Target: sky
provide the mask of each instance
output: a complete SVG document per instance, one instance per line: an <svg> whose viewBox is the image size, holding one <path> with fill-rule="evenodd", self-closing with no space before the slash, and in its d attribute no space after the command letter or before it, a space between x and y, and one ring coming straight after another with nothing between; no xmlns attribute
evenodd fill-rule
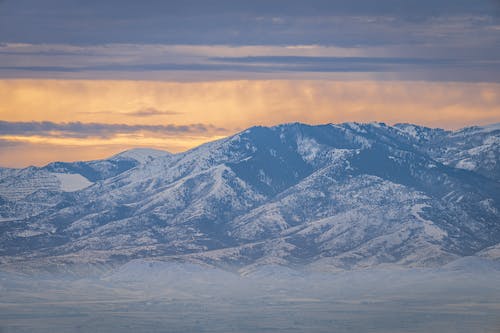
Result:
<svg viewBox="0 0 500 333"><path fill-rule="evenodd" d="M390 123L406 122L449 129L500 122L500 1L496 0L378 0L308 0L259 0L247 1L223 0L185 1L0 0L0 166L21 167L57 161L100 159L133 147L148 147L181 152L203 143L230 135L254 125L271 125L297 121L311 124L376 121Z"/></svg>

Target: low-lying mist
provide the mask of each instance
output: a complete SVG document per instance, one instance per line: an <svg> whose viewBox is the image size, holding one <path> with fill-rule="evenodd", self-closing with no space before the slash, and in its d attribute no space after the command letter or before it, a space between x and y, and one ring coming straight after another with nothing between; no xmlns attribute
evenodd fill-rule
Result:
<svg viewBox="0 0 500 333"><path fill-rule="evenodd" d="M278 266L263 266L248 270L226 270L194 264L136 260L119 267L94 274L52 273L23 274L10 271L0 272L0 332L418 332L500 332L500 263L478 258L464 258L439 269L385 268L332 273L304 271Z"/></svg>

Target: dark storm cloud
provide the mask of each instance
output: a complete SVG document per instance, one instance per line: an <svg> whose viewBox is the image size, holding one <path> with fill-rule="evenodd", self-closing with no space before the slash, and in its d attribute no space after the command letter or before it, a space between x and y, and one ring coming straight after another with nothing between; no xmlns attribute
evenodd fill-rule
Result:
<svg viewBox="0 0 500 333"><path fill-rule="evenodd" d="M455 65L460 63L460 61L454 59L414 58L392 57L322 57L300 56L250 56L248 57L222 57L210 58L214 61L245 64L265 64L298 65L323 65L327 66L333 64L341 64L352 65L356 64L373 65L396 65L400 64L407 65Z"/></svg>
<svg viewBox="0 0 500 333"><path fill-rule="evenodd" d="M368 0L349 1L345 0L264 0L242 1L227 0L147 1L112 1L10 0L3 3L0 12L0 42L96 44L103 43L178 43L187 44L271 44L318 43L323 44L368 42L377 36L369 33L379 17L391 18L391 24L403 25L402 21L424 21L438 16L461 15L490 15L496 6L491 0L438 0L434 1ZM340 21L330 20L327 18L352 17L351 31L342 29L347 38L343 39L336 29L346 24ZM381 40L387 42L398 33L379 35L374 42ZM365 21L358 20L364 16Z"/></svg>
<svg viewBox="0 0 500 333"><path fill-rule="evenodd" d="M57 123L48 121L38 122L16 122L0 121L0 134L6 136L10 135L15 136L40 136L51 137L74 138L80 138L93 137L108 138L118 134L130 134L142 132L147 132L160 133L165 135L180 134L198 134L218 132L222 132L226 130L209 124L200 124L178 125L169 124L163 125L137 125L115 124L93 123L70 122L66 123Z"/></svg>
<svg viewBox="0 0 500 333"><path fill-rule="evenodd" d="M497 16L499 16L500 14L500 0L490 0L493 5L494 10L494 14Z"/></svg>
<svg viewBox="0 0 500 333"><path fill-rule="evenodd" d="M189 71L200 72L199 80L210 79L214 74L222 71L239 72L239 78L247 78L252 73L317 72L384 72L405 73L404 79L496 81L500 74L496 61L500 58L500 21L498 0L376 0L263 0L243 1L225 0L145 1L113 0L107 1L85 0L7 0L0 4L0 77L113 78L151 79L152 73L162 71L176 72ZM253 54L217 54L215 48L206 54L199 50L178 53L167 48L174 46L256 46L283 47L301 45L311 45L358 49L365 59L322 58L315 54L302 54L311 58L280 58L281 53L262 53L257 55L270 57L252 58Z"/></svg>
<svg viewBox="0 0 500 333"><path fill-rule="evenodd" d="M69 66L10 66L0 67L0 70L26 71L47 72L76 72L99 71L109 72L112 71L130 72L139 71L219 71L223 70L246 71L246 67L249 69L259 70L259 68L246 66L244 64L214 64L192 63L183 64L173 63L160 63L158 64L135 64L127 65L113 64L97 66L67 67Z"/></svg>
<svg viewBox="0 0 500 333"><path fill-rule="evenodd" d="M450 70L462 70L471 67L478 69L498 70L500 66L498 62L490 62L460 59L395 57L324 57L302 56L250 56L246 57L225 57L199 58L200 63L174 63L110 64L106 65L73 67L67 66L16 66L0 67L0 71L19 71L46 72L50 73L59 72L75 73L80 72L118 72L122 73L131 72L182 71L197 71L201 72L220 71L233 71L251 73L296 72L398 72L421 69ZM133 115L142 116L148 116L174 113L156 110L147 109L138 111Z"/></svg>

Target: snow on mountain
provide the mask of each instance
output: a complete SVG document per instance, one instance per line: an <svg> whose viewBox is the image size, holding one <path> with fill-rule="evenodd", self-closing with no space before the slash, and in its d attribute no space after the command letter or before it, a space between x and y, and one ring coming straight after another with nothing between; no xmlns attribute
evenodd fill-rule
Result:
<svg viewBox="0 0 500 333"><path fill-rule="evenodd" d="M495 245L494 245L485 249L481 251L480 251L478 255L481 257L497 260L500 260L500 243Z"/></svg>
<svg viewBox="0 0 500 333"><path fill-rule="evenodd" d="M466 132L469 133L473 132L478 133L488 133L493 132L500 131L500 123L493 123L495 124L491 124L483 126L477 126L467 127L456 132L459 134Z"/></svg>
<svg viewBox="0 0 500 333"><path fill-rule="evenodd" d="M350 123L313 126L294 123L270 127L253 127L233 136L209 143L179 154L147 149L134 149L100 161L64 163L56 162L42 168L0 169L0 259L5 263L29 265L125 262L134 259L179 260L225 267L235 265L250 273L261 266L320 266L332 270L391 265L429 267L440 266L463 256L484 255L500 242L500 174L499 151L500 131L494 126L448 131L409 124Z"/></svg>
<svg viewBox="0 0 500 333"><path fill-rule="evenodd" d="M17 170L9 175L0 179L0 195L8 200L17 201L22 199L29 195L34 193L39 190L56 191L60 189L61 184L56 176L52 173L31 167L21 170Z"/></svg>
<svg viewBox="0 0 500 333"><path fill-rule="evenodd" d="M145 148L134 148L136 149L131 149L115 155L112 159L118 159L123 158L128 159L132 159L142 164L150 161L156 158L170 155L170 153L162 150L153 149Z"/></svg>
<svg viewBox="0 0 500 333"><path fill-rule="evenodd" d="M65 193L80 191L99 181L116 176L128 170L161 156L169 156L168 152L150 149L133 149L104 160L100 160L81 162L55 162L42 167L31 167L20 169L0 168L0 218L14 220L23 219L37 215L71 198Z"/></svg>
<svg viewBox="0 0 500 333"><path fill-rule="evenodd" d="M80 190L92 185L92 182L91 182L80 174L75 174L55 173L51 173L59 180L60 184L60 190L67 192L72 192Z"/></svg>
<svg viewBox="0 0 500 333"><path fill-rule="evenodd" d="M473 171L477 173L496 180L500 181L500 165L498 156L500 155L500 128L499 123L487 126L480 126L470 127L447 133L447 135L437 140L431 141L429 147L431 151L431 155L437 160L445 164L456 168Z"/></svg>

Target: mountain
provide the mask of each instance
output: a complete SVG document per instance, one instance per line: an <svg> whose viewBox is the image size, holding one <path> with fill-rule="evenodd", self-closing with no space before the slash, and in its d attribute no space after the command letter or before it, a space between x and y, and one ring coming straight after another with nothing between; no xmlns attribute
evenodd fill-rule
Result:
<svg viewBox="0 0 500 333"><path fill-rule="evenodd" d="M245 267L246 271L265 265L303 266L317 270L339 270L386 265L429 267L441 266L459 258L474 255L496 259L500 240L500 124L449 131L408 124L358 123L331 124L315 126L293 123L270 127L253 127L233 136L206 144L179 154L150 150L131 150L101 161L66 163L56 162L41 168L0 169L0 264L5 266L44 267L67 265L112 265L142 258L154 258L161 261L181 261L227 267Z"/></svg>
<svg viewBox="0 0 500 333"><path fill-rule="evenodd" d="M126 151L105 160L82 162L53 162L42 168L30 167L23 169L10 169L0 168L0 221L25 219L31 216L35 216L69 197L67 193L81 190L97 182L115 176L151 159L170 155L166 151L139 148Z"/></svg>

